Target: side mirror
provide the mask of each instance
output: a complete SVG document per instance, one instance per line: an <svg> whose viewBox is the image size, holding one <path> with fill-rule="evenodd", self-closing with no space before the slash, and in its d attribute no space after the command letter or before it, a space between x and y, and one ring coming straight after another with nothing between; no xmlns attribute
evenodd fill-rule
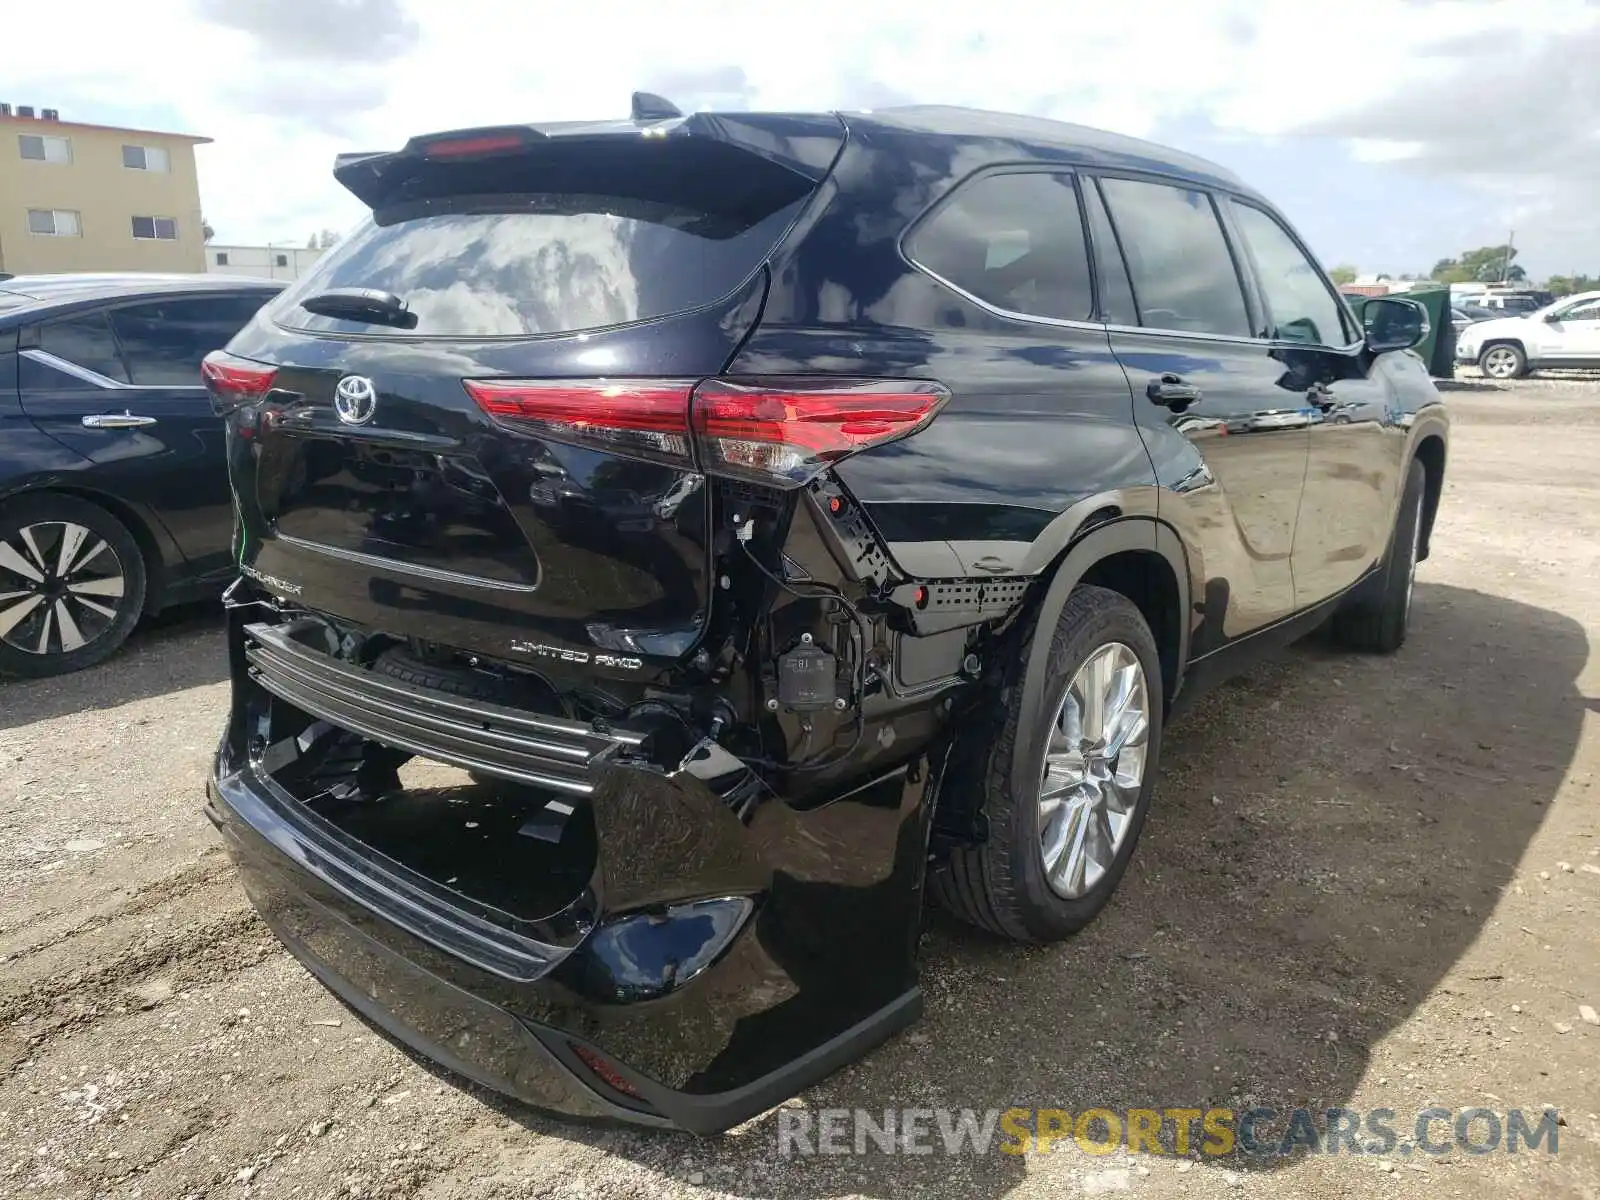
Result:
<svg viewBox="0 0 1600 1200"><path fill-rule="evenodd" d="M1562 319L1563 314L1559 310L1546 313L1542 319L1545 323L1555 324L1559 323Z"/></svg>
<svg viewBox="0 0 1600 1200"><path fill-rule="evenodd" d="M1424 340L1430 332L1430 324L1426 309L1418 302L1397 297L1371 297L1363 307L1366 346L1375 354L1413 348Z"/></svg>

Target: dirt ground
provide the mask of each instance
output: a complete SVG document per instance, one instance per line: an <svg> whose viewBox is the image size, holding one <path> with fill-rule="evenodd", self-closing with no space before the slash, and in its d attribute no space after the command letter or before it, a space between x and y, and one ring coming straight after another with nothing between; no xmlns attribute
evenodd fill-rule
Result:
<svg viewBox="0 0 1600 1200"><path fill-rule="evenodd" d="M1393 660L1347 656L1308 643L1209 697L1169 732L1156 806L1120 896L1084 936L1057 948L1019 951L931 915L923 953L928 1012L921 1024L801 1098L804 1107L952 1106L1393 1108L1401 1128L1423 1107L1560 1110L1559 1152L1205 1159L1084 1155L1073 1147L1032 1155L779 1158L774 1113L717 1140L577 1127L519 1111L434 1073L367 1029L297 966L253 916L201 811L202 782L226 701L218 615L202 608L158 621L107 666L52 682L0 685L0 1196L614 1197L640 1195L1057 1197L1122 1192L1147 1195L1600 1197L1600 1030L1579 1009L1600 1006L1600 833L1594 641L1600 634L1600 381L1534 381L1502 386L1462 381L1447 393L1457 426L1433 555L1420 572L1412 640Z"/></svg>

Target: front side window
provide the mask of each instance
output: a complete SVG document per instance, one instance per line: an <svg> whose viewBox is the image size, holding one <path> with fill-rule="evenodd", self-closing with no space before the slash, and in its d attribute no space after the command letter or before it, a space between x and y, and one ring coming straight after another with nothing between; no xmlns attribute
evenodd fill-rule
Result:
<svg viewBox="0 0 1600 1200"><path fill-rule="evenodd" d="M135 239L144 240L177 240L177 222L171 218L134 216L132 220L132 234Z"/></svg>
<svg viewBox="0 0 1600 1200"><path fill-rule="evenodd" d="M125 168L159 172L167 172L171 168L168 153L163 147L124 145L122 149L123 164Z"/></svg>
<svg viewBox="0 0 1600 1200"><path fill-rule="evenodd" d="M909 258L967 294L1009 313L1061 320L1089 320L1094 315L1087 247L1073 175L1037 172L1019 172L983 176L964 185L914 231L906 246Z"/></svg>
<svg viewBox="0 0 1600 1200"><path fill-rule="evenodd" d="M1585 321L1600 321L1600 299L1591 299L1573 305L1559 314L1558 319L1564 322Z"/></svg>
<svg viewBox="0 0 1600 1200"><path fill-rule="evenodd" d="M22 134L19 138L19 152L22 159L69 165L72 161L71 144L69 139L57 136Z"/></svg>
<svg viewBox="0 0 1600 1200"><path fill-rule="evenodd" d="M1354 338L1345 321L1342 309L1317 269L1279 222L1262 210L1235 202L1233 210L1241 235L1255 263L1270 324L1268 335L1275 340L1334 347L1347 346Z"/></svg>
<svg viewBox="0 0 1600 1200"><path fill-rule="evenodd" d="M81 232L81 222L78 212L70 210L49 210L29 209L27 215L29 233L50 236L79 236Z"/></svg>
<svg viewBox="0 0 1600 1200"><path fill-rule="evenodd" d="M110 326L104 313L96 312L69 317L41 325L39 332L39 347L55 357L118 382L128 383L128 377L117 350Z"/></svg>
<svg viewBox="0 0 1600 1200"><path fill-rule="evenodd" d="M1206 192L1177 186L1109 177L1101 182L1128 267L1143 326L1183 332L1249 337L1249 321L1241 284L1212 200Z"/></svg>

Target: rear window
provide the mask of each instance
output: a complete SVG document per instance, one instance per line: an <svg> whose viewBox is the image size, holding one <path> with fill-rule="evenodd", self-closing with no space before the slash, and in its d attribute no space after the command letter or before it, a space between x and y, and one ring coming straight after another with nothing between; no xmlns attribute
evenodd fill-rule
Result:
<svg viewBox="0 0 1600 1200"><path fill-rule="evenodd" d="M801 197L775 209L735 215L637 199L543 194L433 200L377 213L327 255L275 307L278 323L303 330L376 336L474 338L567 333L656 318L705 306L733 292L771 253L805 202ZM335 288L370 288L398 295L418 317L414 330L308 313L299 303L302 298Z"/></svg>

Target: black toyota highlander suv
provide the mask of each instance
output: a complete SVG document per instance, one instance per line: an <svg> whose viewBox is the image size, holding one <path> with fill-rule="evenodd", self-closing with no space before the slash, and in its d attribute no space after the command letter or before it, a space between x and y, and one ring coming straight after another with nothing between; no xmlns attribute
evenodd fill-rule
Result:
<svg viewBox="0 0 1600 1200"><path fill-rule="evenodd" d="M334 175L372 216L205 365L214 402L228 414L242 576L229 595L233 704L209 799L256 906L308 968L369 1020L449 1068L543 1109L715 1132L775 1104L914 1020L921 1004L914 959L925 888L970 923L1021 942L1058 940L1090 922L1125 872L1152 797L1164 725L1177 705L1256 654L1324 624L1348 647L1386 653L1400 647L1441 489L1448 422L1415 345L1426 315L1405 299L1371 299L1359 326L1290 227L1268 202L1218 166L1139 141L1050 121L942 108L815 114L693 114L641 93L630 120L479 128L413 138L400 151L342 156Z"/></svg>

